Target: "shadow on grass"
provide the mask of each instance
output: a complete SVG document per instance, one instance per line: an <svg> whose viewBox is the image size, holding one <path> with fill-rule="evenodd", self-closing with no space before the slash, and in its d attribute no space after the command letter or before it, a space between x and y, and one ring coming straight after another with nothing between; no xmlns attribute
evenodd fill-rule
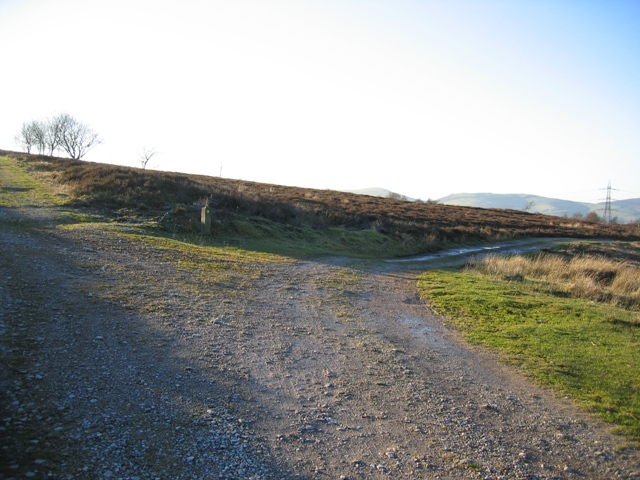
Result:
<svg viewBox="0 0 640 480"><path fill-rule="evenodd" d="M10 193L14 193L27 192L33 190L33 187L0 187L5 191Z"/></svg>

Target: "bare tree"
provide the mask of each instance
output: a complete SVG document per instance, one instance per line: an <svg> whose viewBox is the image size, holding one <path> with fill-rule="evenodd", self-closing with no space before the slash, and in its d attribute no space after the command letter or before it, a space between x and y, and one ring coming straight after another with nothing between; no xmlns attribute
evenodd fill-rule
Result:
<svg viewBox="0 0 640 480"><path fill-rule="evenodd" d="M37 148L39 153L42 154L46 151L46 127L42 122L36 121L24 122L20 131L15 137L16 144L20 146L29 154L33 148Z"/></svg>
<svg viewBox="0 0 640 480"><path fill-rule="evenodd" d="M32 126L33 134L35 139L35 143L38 148L39 154L44 155L46 150L46 146L47 128L43 122L39 121L33 121Z"/></svg>
<svg viewBox="0 0 640 480"><path fill-rule="evenodd" d="M151 159L158 153L156 149L152 147L146 147L145 145L139 155L139 161L141 169L146 169Z"/></svg>
<svg viewBox="0 0 640 480"><path fill-rule="evenodd" d="M60 145L65 152L72 158L78 160L82 158L90 149L102 143L102 141L97 133L84 124L67 114L57 117L61 123L62 129Z"/></svg>
<svg viewBox="0 0 640 480"><path fill-rule="evenodd" d="M533 209L532 208L536 205L536 202L532 199L525 204L524 211L529 212Z"/></svg>
<svg viewBox="0 0 640 480"><path fill-rule="evenodd" d="M20 145L27 153L31 153L31 148L37 145L37 141L34 132L34 127L36 122L32 122L28 123L24 122L22 126L20 132L15 136L15 140L16 144Z"/></svg>
<svg viewBox="0 0 640 480"><path fill-rule="evenodd" d="M53 156L56 150L61 147L64 133L70 123L74 122L73 118L69 114L63 113L47 120L45 124L45 143L49 156Z"/></svg>
<svg viewBox="0 0 640 480"><path fill-rule="evenodd" d="M59 149L64 150L71 158L80 159L91 149L102 142L97 133L67 113L63 113L44 121L33 121L29 123L24 123L20 132L14 139L30 154L32 147L37 147L40 154L47 154L51 156Z"/></svg>

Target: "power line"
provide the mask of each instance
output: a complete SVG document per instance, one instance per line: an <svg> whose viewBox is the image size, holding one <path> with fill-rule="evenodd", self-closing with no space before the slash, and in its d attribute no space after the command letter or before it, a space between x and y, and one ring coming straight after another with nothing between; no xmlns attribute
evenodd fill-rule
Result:
<svg viewBox="0 0 640 480"><path fill-rule="evenodd" d="M553 192L545 195L547 197L563 199L577 202L582 203L594 203L598 200L583 200L587 197L593 199L598 191L602 190L602 188L595 188L586 190L574 191ZM580 200L574 199L579 196L581 198Z"/></svg>
<svg viewBox="0 0 640 480"><path fill-rule="evenodd" d="M623 193L636 195L640 196L640 193L638 192L634 192L626 190L619 189L618 191L622 192Z"/></svg>

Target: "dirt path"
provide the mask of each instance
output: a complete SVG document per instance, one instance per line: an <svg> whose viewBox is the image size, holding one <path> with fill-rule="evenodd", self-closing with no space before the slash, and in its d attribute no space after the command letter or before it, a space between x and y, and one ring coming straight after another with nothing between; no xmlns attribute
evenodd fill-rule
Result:
<svg viewBox="0 0 640 480"><path fill-rule="evenodd" d="M273 263L253 275L230 277L229 284L208 284L203 273L182 268L183 256L93 228L60 229L50 220L54 212L42 209L0 211L0 344L2 359L0 478L310 478L329 479L396 478L640 478L640 466L635 451L616 449L622 439L611 436L603 425L581 413L568 402L535 387L484 352L466 346L423 303L416 293L414 275L403 266L338 259Z"/></svg>

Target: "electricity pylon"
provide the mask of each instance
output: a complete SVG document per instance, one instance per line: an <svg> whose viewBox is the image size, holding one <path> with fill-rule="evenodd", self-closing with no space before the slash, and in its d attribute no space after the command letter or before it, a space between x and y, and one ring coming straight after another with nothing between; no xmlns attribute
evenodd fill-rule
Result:
<svg viewBox="0 0 640 480"><path fill-rule="evenodd" d="M610 179L608 183L604 211L603 216L603 220L607 223L611 223L612 221L611 195L611 191L616 189L612 189Z"/></svg>

